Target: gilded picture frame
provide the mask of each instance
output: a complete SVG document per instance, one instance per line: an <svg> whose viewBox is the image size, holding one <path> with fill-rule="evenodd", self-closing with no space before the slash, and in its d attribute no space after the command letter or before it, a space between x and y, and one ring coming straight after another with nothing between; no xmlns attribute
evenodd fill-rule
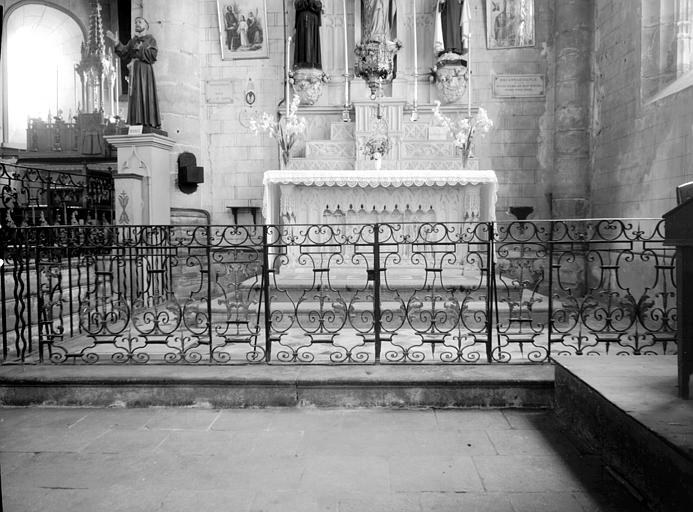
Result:
<svg viewBox="0 0 693 512"><path fill-rule="evenodd" d="M222 60L253 59L260 59L269 58L269 49L266 0L217 0L217 6Z"/></svg>
<svg viewBox="0 0 693 512"><path fill-rule="evenodd" d="M487 49L506 49L513 48L534 47L536 42L535 35L534 0L486 0L486 17Z"/></svg>

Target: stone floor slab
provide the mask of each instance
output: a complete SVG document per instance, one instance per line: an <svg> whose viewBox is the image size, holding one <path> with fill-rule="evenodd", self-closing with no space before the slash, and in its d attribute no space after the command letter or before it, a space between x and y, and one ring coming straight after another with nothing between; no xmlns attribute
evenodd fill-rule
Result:
<svg viewBox="0 0 693 512"><path fill-rule="evenodd" d="M179 409L171 408L160 408L155 416L150 419L144 427L150 429L175 430L210 430L220 414L218 410L190 408L183 408Z"/></svg>
<svg viewBox="0 0 693 512"><path fill-rule="evenodd" d="M594 482L596 469L591 461L581 457L568 462L559 455L549 456L477 456L473 457L486 490L493 492L528 492L577 491ZM580 470L578 474L576 467Z"/></svg>
<svg viewBox="0 0 693 512"><path fill-rule="evenodd" d="M482 492L474 493L453 493L428 492L422 493L420 499L423 512L514 512L508 496L502 493L486 493Z"/></svg>
<svg viewBox="0 0 693 512"><path fill-rule="evenodd" d="M426 456L404 457L396 456L389 459L389 467L392 489L395 492L479 492L484 489L471 457L439 456Z"/></svg>
<svg viewBox="0 0 693 512"><path fill-rule="evenodd" d="M5 510L49 512L141 511L226 510L252 512L422 512L551 510L552 503L568 510L623 512L618 503L628 503L613 481L607 482L596 458L580 456L551 442L555 435L570 447L570 439L550 429L551 419L544 413L490 410L284 409L217 410L208 409L39 409L0 409L0 460Z"/></svg>
<svg viewBox="0 0 693 512"><path fill-rule="evenodd" d="M452 429L467 431L468 430L499 430L512 428L501 410L471 410L465 411L465 414L460 414L460 410L448 409L437 409L435 412L438 428L447 430Z"/></svg>

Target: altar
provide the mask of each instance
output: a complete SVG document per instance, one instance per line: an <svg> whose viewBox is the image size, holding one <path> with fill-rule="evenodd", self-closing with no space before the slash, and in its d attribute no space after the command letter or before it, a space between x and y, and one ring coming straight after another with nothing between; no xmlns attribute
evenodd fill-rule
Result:
<svg viewBox="0 0 693 512"><path fill-rule="evenodd" d="M266 223L276 225L301 224L350 224L420 222L486 222L495 220L495 206L498 183L494 170L423 170L322 170L272 170L264 172L263 213Z"/></svg>

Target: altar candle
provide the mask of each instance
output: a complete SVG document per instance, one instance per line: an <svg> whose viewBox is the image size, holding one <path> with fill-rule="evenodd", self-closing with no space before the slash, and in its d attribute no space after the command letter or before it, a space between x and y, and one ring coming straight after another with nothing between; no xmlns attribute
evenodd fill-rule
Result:
<svg viewBox="0 0 693 512"><path fill-rule="evenodd" d="M417 34L417 28L416 5L416 0L413 0L413 35L414 65L413 69L414 77L414 99L413 104L416 109L417 104L417 100L418 78L417 65L418 61Z"/></svg>
<svg viewBox="0 0 693 512"><path fill-rule="evenodd" d="M290 113L290 84L289 80L290 66L290 49L292 38L293 37L289 36L287 41L286 48L286 84L285 97L286 115L288 116Z"/></svg>
<svg viewBox="0 0 693 512"><path fill-rule="evenodd" d="M116 88L115 92L116 100L116 115L119 115L119 101L121 84L120 63L120 58L115 58L116 78Z"/></svg>
<svg viewBox="0 0 693 512"><path fill-rule="evenodd" d="M346 0L343 0L343 7L344 29L344 60L345 70L344 74L345 80L345 106L349 106L349 77L348 54L348 36L347 32L348 26Z"/></svg>

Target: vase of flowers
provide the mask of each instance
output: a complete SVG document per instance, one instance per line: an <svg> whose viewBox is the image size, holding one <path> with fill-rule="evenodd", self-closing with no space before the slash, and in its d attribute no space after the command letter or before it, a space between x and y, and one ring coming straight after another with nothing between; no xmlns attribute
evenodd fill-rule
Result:
<svg viewBox="0 0 693 512"><path fill-rule="evenodd" d="M297 116L298 109L301 98L295 94L290 105L288 114L278 120L269 114L263 112L259 120L256 118L250 120L250 129L255 135L262 132L268 134L278 142L284 168L287 166L291 155L291 149L299 139L305 132L306 128L306 123L305 118Z"/></svg>
<svg viewBox="0 0 693 512"><path fill-rule="evenodd" d="M388 136L382 135L376 135L366 140L361 149L364 156L368 157L370 160L374 160L376 169L380 170L384 156L391 150L391 142Z"/></svg>
<svg viewBox="0 0 693 512"><path fill-rule="evenodd" d="M462 154L464 166L472 155L472 150L475 137L478 134L482 136L489 132L493 126L493 122L488 116L485 108L479 108L478 113L470 118L466 118L456 121L445 115L440 112L440 102L436 101L433 111L435 120L446 127L453 139L453 144L458 151Z"/></svg>

